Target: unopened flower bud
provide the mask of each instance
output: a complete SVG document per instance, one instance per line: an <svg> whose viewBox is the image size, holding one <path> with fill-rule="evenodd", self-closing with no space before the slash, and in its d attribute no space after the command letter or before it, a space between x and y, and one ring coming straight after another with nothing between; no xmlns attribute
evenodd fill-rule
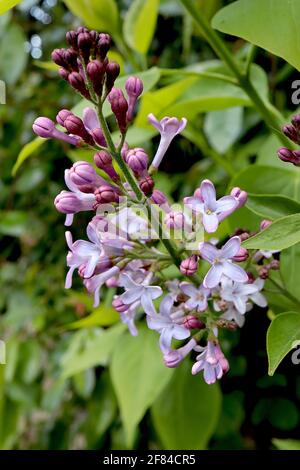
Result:
<svg viewBox="0 0 300 470"><path fill-rule="evenodd" d="M143 82L137 77L132 76L127 79L127 80L125 84L125 88L128 96L128 103L127 120L130 121L133 119L135 105L138 97L142 94L143 90Z"/></svg>
<svg viewBox="0 0 300 470"><path fill-rule="evenodd" d="M94 61L89 62L87 66L87 73L93 85L94 90L97 95L100 96L102 95L103 83L103 81L105 73L105 65L101 62L97 60L92 60Z"/></svg>
<svg viewBox="0 0 300 470"><path fill-rule="evenodd" d="M51 55L53 62L61 67L68 68L68 65L65 59L65 54L64 56L65 50L66 49L54 49Z"/></svg>
<svg viewBox="0 0 300 470"><path fill-rule="evenodd" d="M62 67L61 67L58 72L61 78L66 81L68 82L68 80L70 73L69 71Z"/></svg>
<svg viewBox="0 0 300 470"><path fill-rule="evenodd" d="M78 50L78 46L77 42L78 34L76 31L68 31L66 34L66 40L69 45L75 50Z"/></svg>
<svg viewBox="0 0 300 470"><path fill-rule="evenodd" d="M67 191L62 191L61 193L57 195L54 201L54 204L57 210L62 213L67 214L73 214L79 211L81 207L81 202L76 193Z"/></svg>
<svg viewBox="0 0 300 470"><path fill-rule="evenodd" d="M168 228L173 229L181 229L184 227L185 221L184 214L181 212L170 211L165 217L164 220L164 222Z"/></svg>
<svg viewBox="0 0 300 470"><path fill-rule="evenodd" d="M78 71L77 56L77 54L74 49L70 48L71 49L66 49L64 52L64 58L66 63L71 70Z"/></svg>
<svg viewBox="0 0 300 470"><path fill-rule="evenodd" d="M125 161L134 173L138 176L142 176L147 168L148 164L148 156L146 152L145 152L143 148L135 148L128 151L125 157Z"/></svg>
<svg viewBox="0 0 300 470"><path fill-rule="evenodd" d="M275 259L271 261L269 265L270 267L270 269L275 270L279 270L280 268L280 262L279 260L275 260Z"/></svg>
<svg viewBox="0 0 300 470"><path fill-rule="evenodd" d="M72 114L66 118L64 122L64 126L70 134L76 135L80 137L87 143L91 145L95 144L91 136L87 131L82 120L79 117Z"/></svg>
<svg viewBox="0 0 300 470"><path fill-rule="evenodd" d="M203 329L205 328L205 324L200 320L196 317L192 315L187 315L184 320L183 325L184 326L188 329Z"/></svg>
<svg viewBox="0 0 300 470"><path fill-rule="evenodd" d="M300 142L299 137L300 137L298 133L296 128L292 125L288 124L290 125L285 125L282 129L285 136L295 143L299 143Z"/></svg>
<svg viewBox="0 0 300 470"><path fill-rule="evenodd" d="M94 161L97 167L105 172L112 180L117 181L119 180L119 176L115 170L112 163L112 158L110 154L108 152L104 151L98 151L94 156Z"/></svg>
<svg viewBox="0 0 300 470"><path fill-rule="evenodd" d="M141 180L139 184L139 186L143 193L147 196L151 195L153 191L154 186L154 182L151 176L147 176Z"/></svg>
<svg viewBox="0 0 300 470"><path fill-rule="evenodd" d="M96 199L96 205L108 203L112 203L120 201L119 200L119 196L115 189L112 187L108 185L102 185L94 192Z"/></svg>
<svg viewBox="0 0 300 470"><path fill-rule="evenodd" d="M282 161L286 162L291 163L296 166L300 166L300 151L294 150L296 151L292 151L287 148L283 147L278 150L278 156Z"/></svg>
<svg viewBox="0 0 300 470"><path fill-rule="evenodd" d="M106 70L106 90L108 94L112 89L114 85L116 79L120 73L120 65L115 62L111 61L107 63Z"/></svg>
<svg viewBox="0 0 300 470"><path fill-rule="evenodd" d="M180 265L180 270L183 275L190 276L194 275L197 272L198 268L198 257L197 255L193 255L188 258L182 261Z"/></svg>
<svg viewBox="0 0 300 470"><path fill-rule="evenodd" d="M93 185L93 184L97 179L97 174L93 167L88 163L84 161L77 161L71 168L69 173L71 181L76 185L78 186L89 185Z"/></svg>
<svg viewBox="0 0 300 470"><path fill-rule="evenodd" d="M153 203L158 205L161 206L167 203L168 201L166 196L162 191L155 189L154 190L152 194L151 199Z"/></svg>
<svg viewBox="0 0 300 470"><path fill-rule="evenodd" d="M92 44L92 40L90 36L89 32L83 32L78 35L78 37L77 42L79 50L81 54L85 61L86 62L88 61Z"/></svg>
<svg viewBox="0 0 300 470"><path fill-rule="evenodd" d="M116 118L120 131L122 134L126 132L127 126L127 122L126 115L128 108L128 104L123 94L122 90L117 88L113 88L109 94L108 99L111 105L111 108Z"/></svg>
<svg viewBox="0 0 300 470"><path fill-rule="evenodd" d="M79 72L72 72L68 77L68 81L73 88L77 91L83 96L88 99L90 99L90 95L89 92L86 87L85 82L82 76Z"/></svg>
<svg viewBox="0 0 300 470"><path fill-rule="evenodd" d="M101 60L104 60L110 48L111 42L111 37L109 34L101 33L99 35L97 46L97 52L99 55Z"/></svg>
<svg viewBox="0 0 300 470"><path fill-rule="evenodd" d="M293 125L296 129L298 132L300 129L300 114L298 114L294 116L291 121Z"/></svg>
<svg viewBox="0 0 300 470"><path fill-rule="evenodd" d="M106 145L106 141L103 132L101 128L96 128L92 130L91 129L90 133L92 136L95 142L96 143L100 146L104 147L108 146Z"/></svg>
<svg viewBox="0 0 300 470"><path fill-rule="evenodd" d="M261 279L267 279L269 276L269 268L266 266L264 266L259 269L258 274Z"/></svg>
<svg viewBox="0 0 300 470"><path fill-rule="evenodd" d="M59 112L56 117L56 120L58 124L64 127L64 123L67 118L73 114L70 110L64 109L60 111Z"/></svg>
<svg viewBox="0 0 300 470"><path fill-rule="evenodd" d="M248 193L242 190L238 187L236 187L232 189L231 194L238 202L238 208L240 208L244 206L246 204L248 195L246 194Z"/></svg>
<svg viewBox="0 0 300 470"><path fill-rule="evenodd" d="M34 133L43 138L48 138L52 137L54 129L55 129L55 123L51 120L46 117L38 117L34 122L33 126L32 126Z"/></svg>
<svg viewBox="0 0 300 470"><path fill-rule="evenodd" d="M129 308L128 305L124 304L120 297L116 297L112 302L112 306L114 307L117 312L122 313L126 312L128 309Z"/></svg>
<svg viewBox="0 0 300 470"><path fill-rule="evenodd" d="M266 219L262 221L260 225L260 230L264 230L272 224L272 221L268 220L266 220Z"/></svg>
<svg viewBox="0 0 300 470"><path fill-rule="evenodd" d="M243 247L241 247L238 252L232 259L236 262L242 262L246 261L249 256L248 250Z"/></svg>
<svg viewBox="0 0 300 470"><path fill-rule="evenodd" d="M247 283L249 284L253 284L255 282L255 278L253 274L253 272L252 274L249 270L247 273L248 277L248 279Z"/></svg>

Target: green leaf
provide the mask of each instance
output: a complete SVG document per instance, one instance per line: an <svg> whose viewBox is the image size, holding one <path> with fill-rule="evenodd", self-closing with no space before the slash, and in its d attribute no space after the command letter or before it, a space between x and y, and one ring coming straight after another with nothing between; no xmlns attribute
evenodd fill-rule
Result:
<svg viewBox="0 0 300 470"><path fill-rule="evenodd" d="M239 107L234 107L223 110L213 111L206 114L204 122L204 130L211 146L220 153L223 154L233 145L240 135L242 130L243 116L243 109Z"/></svg>
<svg viewBox="0 0 300 470"><path fill-rule="evenodd" d="M15 163L13 167L12 174L14 176L15 176L19 168L27 158L28 158L35 152L45 143L45 139L43 139L39 137L35 138L35 139L24 146L19 154Z"/></svg>
<svg viewBox="0 0 300 470"><path fill-rule="evenodd" d="M282 250L291 247L300 241L300 214L296 214L278 219L269 226L269 227L243 242L243 247L250 249L275 250Z"/></svg>
<svg viewBox="0 0 300 470"><path fill-rule="evenodd" d="M61 361L62 370L61 371L61 377L65 379L73 375L95 366L99 365L106 366L111 358L111 355L125 328L124 324L120 323L104 331L89 332L87 336L81 336L82 330L77 333L80 340L76 342L77 338L74 337L75 345L71 345L68 351L64 355Z"/></svg>
<svg viewBox="0 0 300 470"><path fill-rule="evenodd" d="M280 256L280 272L282 276L285 285L289 292L298 298L299 294L299 283L300 261L300 243L282 252Z"/></svg>
<svg viewBox="0 0 300 470"><path fill-rule="evenodd" d="M248 193L248 198L246 206L248 208L253 212L261 217L273 220L286 216L298 213L300 213L300 203L292 199L285 196L275 195L258 194L254 194Z"/></svg>
<svg viewBox="0 0 300 470"><path fill-rule="evenodd" d="M115 0L63 0L64 2L72 13L82 19L87 27L103 32L107 32L113 35L119 32L119 17L118 8Z"/></svg>
<svg viewBox="0 0 300 470"><path fill-rule="evenodd" d="M217 13L213 19L212 26L216 29L225 33L240 37L284 59L300 71L300 40L298 32L298 24L296 20L300 15L300 4L298 0L290 0L286 1L278 0L239 0L224 8Z"/></svg>
<svg viewBox="0 0 300 470"><path fill-rule="evenodd" d="M288 312L277 315L268 328L267 337L267 349L269 364L269 375L273 375L281 362L284 358L295 346L296 342L300 340L300 313L294 312Z"/></svg>
<svg viewBox="0 0 300 470"><path fill-rule="evenodd" d="M192 376L189 362L185 361L175 372L172 379L169 384L153 404L151 410L155 428L165 449L205 449L211 436L217 425L221 409L221 395L217 384L208 386L201 376Z"/></svg>
<svg viewBox="0 0 300 470"><path fill-rule="evenodd" d="M0 15L4 14L6 12L11 9L15 6L21 2L21 0L2 0L0 6Z"/></svg>
<svg viewBox="0 0 300 470"><path fill-rule="evenodd" d="M135 435L136 427L144 415L146 411L152 404L165 387L171 378L173 373L173 369L168 369L164 366L158 344L157 335L149 330L144 326L140 326L138 337L133 337L128 333L123 335L114 351L110 368L111 377L118 401L120 409L122 421L125 429L127 446L132 447Z"/></svg>
<svg viewBox="0 0 300 470"><path fill-rule="evenodd" d="M88 328L96 326L109 326L119 321L120 317L114 308L102 305L97 308L91 314L86 317L79 320L66 325L66 329L75 329Z"/></svg>
<svg viewBox="0 0 300 470"><path fill-rule="evenodd" d="M17 82L25 67L28 59L28 54L25 49L25 44L26 38L22 28L15 24L10 24L5 32L5 39L2 39L0 45L0 78L8 85L13 85Z"/></svg>
<svg viewBox="0 0 300 470"><path fill-rule="evenodd" d="M157 21L158 11L160 0L133 0L125 16L123 30L125 39L130 47L144 55L147 53L153 38Z"/></svg>
<svg viewBox="0 0 300 470"><path fill-rule="evenodd" d="M277 449L282 450L300 450L300 442L299 440L287 439L278 439L274 438L276 439L272 439L272 442Z"/></svg>

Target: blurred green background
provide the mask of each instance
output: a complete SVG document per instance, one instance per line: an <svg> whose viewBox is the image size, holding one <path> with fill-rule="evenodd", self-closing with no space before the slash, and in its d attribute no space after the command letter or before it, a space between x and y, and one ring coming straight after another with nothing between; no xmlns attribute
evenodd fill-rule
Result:
<svg viewBox="0 0 300 470"><path fill-rule="evenodd" d="M219 385L208 387L200 376L192 377L188 360L175 373L163 367L155 333L141 327L139 338L131 338L118 321L118 315L110 306L113 292L108 291L101 306L95 311L80 282L76 281L71 291L64 291L66 245L64 237L63 216L54 209L53 198L64 187L63 172L75 159L92 158L86 152L72 150L60 143L35 141L30 127L37 116L47 116L53 119L60 108L72 108L81 100L57 75L56 67L49 62L52 49L64 46L65 32L82 24L111 33L115 42L111 56L121 62L122 74L142 72L146 88L135 123L129 134L130 145L144 145L152 153L158 139L146 122L147 114L188 116L189 124L184 136L173 142L156 183L175 200L191 193L203 178L212 178L221 194L233 180L237 185L241 179L248 187L255 183L254 172L247 177L250 165L262 165L267 179L274 180L273 172L281 169L284 178L285 167L276 158L277 140L268 130L244 93L233 85L213 78L211 74L226 72L179 3L172 0L133 1L59 0L23 0L17 7L0 17L0 77L7 86L7 103L0 105L0 337L6 342L7 352L6 365L0 365L0 449L164 449L168 448L263 449L297 445L285 439L299 439L299 417L300 381L297 368L287 357L273 377L268 377L265 337L271 313L258 309L250 312L243 330L223 335L223 349L230 362L231 370ZM299 75L281 59L259 49L256 53L253 75L257 87L287 116L296 108L290 101L292 81ZM220 237L238 228L257 228L260 219L245 209L243 213L233 216ZM230 1L214 0L198 0L197 5L208 18ZM249 44L231 36L226 38L229 46L242 59L249 52ZM78 215L72 230L75 238L83 238L87 215ZM282 299L274 299L273 311L283 311Z"/></svg>

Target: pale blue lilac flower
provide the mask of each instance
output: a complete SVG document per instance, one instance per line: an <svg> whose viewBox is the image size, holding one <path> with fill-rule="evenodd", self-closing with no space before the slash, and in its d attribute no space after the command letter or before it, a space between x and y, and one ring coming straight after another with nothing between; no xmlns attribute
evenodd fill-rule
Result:
<svg viewBox="0 0 300 470"><path fill-rule="evenodd" d="M220 221L232 213L238 206L238 201L232 196L225 196L217 200L215 188L213 184L210 180L204 180L196 191L193 197L184 198L184 203L194 211L195 213L202 214L202 222L205 229L208 233L214 233L218 228Z"/></svg>
<svg viewBox="0 0 300 470"><path fill-rule="evenodd" d="M149 328L156 331L160 332L160 347L163 352L170 350L172 339L173 338L180 340L187 339L190 335L190 331L177 321L181 321L184 317L182 311L173 312L173 301L172 297L167 295L161 302L159 314L155 313L147 316L147 323Z"/></svg>
<svg viewBox="0 0 300 470"><path fill-rule="evenodd" d="M229 365L227 360L222 352L219 344L212 341L208 341L207 346L204 348L200 346L196 346L194 349L200 352L196 359L196 361L192 368L192 374L195 375L199 373L202 369L204 372L204 379L207 384L212 384L222 377L229 369Z"/></svg>
<svg viewBox="0 0 300 470"><path fill-rule="evenodd" d="M137 301L140 303L146 314L151 314L155 313L155 308L153 304L153 301L162 295L162 290L159 286L155 286L149 285L150 279L149 274L142 282L138 282L134 281L132 277L130 277L128 273L122 273L120 277L120 286L124 287L125 291L120 297L125 304L130 305ZM152 278L152 273L150 273L150 274Z"/></svg>
<svg viewBox="0 0 300 470"><path fill-rule="evenodd" d="M164 364L169 368L173 368L177 367L190 352L194 349L197 344L194 338L192 338L183 346L175 350L171 349L170 350L165 352L164 355L163 360L164 358Z"/></svg>
<svg viewBox="0 0 300 470"><path fill-rule="evenodd" d="M241 242L239 237L235 236L228 240L224 246L220 249L207 242L202 243L200 246L200 253L203 259L209 262L212 266L209 270L204 279L203 284L206 288L213 288L218 285L222 278L222 276L225 276L232 280L240 283L244 283L248 281L248 275L241 267L233 263L232 258L240 251Z"/></svg>
<svg viewBox="0 0 300 470"><path fill-rule="evenodd" d="M185 302L185 306L190 310L197 310L198 312L202 312L206 310L208 306L208 298L210 294L210 290L202 285L197 288L196 286L187 282L182 282L180 285L182 292L190 298Z"/></svg>
<svg viewBox="0 0 300 470"><path fill-rule="evenodd" d="M94 308L95 308L99 305L100 301L100 290L103 285L110 279L115 277L119 274L120 270L117 266L114 266L102 273L98 274L95 275L90 278L83 281L86 288L87 288L88 292L93 294L94 298Z"/></svg>
<svg viewBox="0 0 300 470"><path fill-rule="evenodd" d="M168 149L171 142L175 136L183 131L186 126L187 122L186 118L182 118L181 121L174 117L165 117L160 121L157 120L155 116L152 113L148 115L149 122L160 132L161 136L160 143L151 165L153 167L156 169L158 168L164 156Z"/></svg>
<svg viewBox="0 0 300 470"><path fill-rule="evenodd" d="M250 284L246 283L244 284L235 282L229 279L223 278L221 282L220 297L226 301L233 303L235 307L241 314L245 314L247 308L247 304L250 299L259 306L264 307L268 304L265 298L260 292L264 285L264 281L261 279L256 280L254 283Z"/></svg>

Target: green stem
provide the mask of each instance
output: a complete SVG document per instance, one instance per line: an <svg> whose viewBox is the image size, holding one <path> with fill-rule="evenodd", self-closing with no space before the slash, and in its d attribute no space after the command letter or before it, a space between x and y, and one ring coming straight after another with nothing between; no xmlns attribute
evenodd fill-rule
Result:
<svg viewBox="0 0 300 470"><path fill-rule="evenodd" d="M251 66L254 60L256 52L256 46L252 44L250 44L250 47L247 55L245 67L245 75L249 78Z"/></svg>
<svg viewBox="0 0 300 470"><path fill-rule="evenodd" d="M270 104L265 102L258 93L247 75L243 73L235 59L226 45L217 33L211 26L209 22L196 6L193 0L179 0L191 15L198 27L205 36L208 42L219 58L226 64L236 77L240 86L245 92L247 94L266 123L277 136L284 146L290 146L290 141L281 133L281 126L283 119L279 111Z"/></svg>

